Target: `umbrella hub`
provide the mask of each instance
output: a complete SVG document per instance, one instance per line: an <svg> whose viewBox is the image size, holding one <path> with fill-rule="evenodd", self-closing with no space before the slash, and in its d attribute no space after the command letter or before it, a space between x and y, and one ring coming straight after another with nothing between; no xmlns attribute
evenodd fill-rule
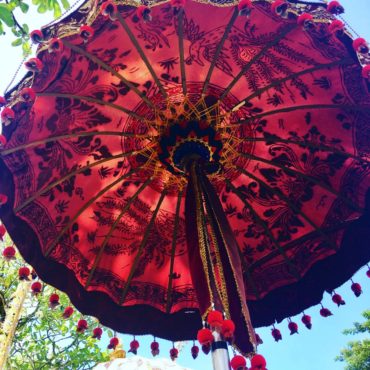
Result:
<svg viewBox="0 0 370 370"><path fill-rule="evenodd" d="M202 163L205 169L209 173L217 173L220 169L220 156L223 144L220 136L212 126L205 120L188 120L184 119L172 124L165 132L159 141L158 156L161 161L172 174L184 175L186 171L186 167L190 160L197 160Z"/></svg>

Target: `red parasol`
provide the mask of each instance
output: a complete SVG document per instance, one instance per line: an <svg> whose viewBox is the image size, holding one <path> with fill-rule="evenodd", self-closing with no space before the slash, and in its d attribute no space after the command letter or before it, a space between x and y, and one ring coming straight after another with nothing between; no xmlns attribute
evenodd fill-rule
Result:
<svg viewBox="0 0 370 370"><path fill-rule="evenodd" d="M270 325L320 302L324 291L333 291L370 259L370 252L365 243L369 236L370 198L365 196L370 184L369 148L370 116L369 73L369 48L364 39L353 40L335 14L342 12L340 5L295 1L272 1L211 2L174 0L136 7L135 3L88 1L64 20L31 35L39 44L37 57L25 63L30 72L4 100L2 146L0 156L2 205L0 216L22 254L43 280L68 293L75 306L84 313L98 317L103 324L125 333L154 335L172 340L194 339L212 304L235 322L235 343L244 353L254 352L254 326Z"/></svg>

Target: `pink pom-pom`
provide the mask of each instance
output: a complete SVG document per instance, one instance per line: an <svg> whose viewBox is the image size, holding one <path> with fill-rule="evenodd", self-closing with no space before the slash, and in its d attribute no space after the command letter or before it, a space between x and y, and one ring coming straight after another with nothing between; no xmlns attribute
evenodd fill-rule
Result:
<svg viewBox="0 0 370 370"><path fill-rule="evenodd" d="M21 98L24 102L31 103L35 101L36 95L35 91L31 88L27 87L21 90L20 95Z"/></svg>
<svg viewBox="0 0 370 370"><path fill-rule="evenodd" d="M35 30L30 33L30 38L33 43L38 44L43 42L44 41L43 38L44 37L42 31L40 30Z"/></svg>
<svg viewBox="0 0 370 370"><path fill-rule="evenodd" d="M38 281L34 282L31 286L31 289L33 294L36 295L40 293L41 293L42 289L42 284Z"/></svg>
<svg viewBox="0 0 370 370"><path fill-rule="evenodd" d="M340 1L330 1L327 7L327 10L332 14L338 15L344 13L344 9L342 5L338 2Z"/></svg>
<svg viewBox="0 0 370 370"><path fill-rule="evenodd" d="M72 316L72 315L74 311L73 307L69 306L67 306L64 310L63 315L62 313L62 317L66 319Z"/></svg>
<svg viewBox="0 0 370 370"><path fill-rule="evenodd" d="M116 4L112 1L110 1L108 0L103 3L101 7L101 14L106 17L108 17L112 20L115 20L116 18L117 8Z"/></svg>
<svg viewBox="0 0 370 370"><path fill-rule="evenodd" d="M4 249L2 253L2 254L5 260L8 261L15 259L15 256L16 252L14 247L10 246L9 246L5 248Z"/></svg>
<svg viewBox="0 0 370 370"><path fill-rule="evenodd" d="M20 267L18 271L18 275L20 280L28 280L30 273L30 269L27 267Z"/></svg>
<svg viewBox="0 0 370 370"><path fill-rule="evenodd" d="M80 319L77 324L77 326L76 331L80 333L83 333L86 329L87 331L88 325L88 324L86 320L82 319Z"/></svg>
<svg viewBox="0 0 370 370"><path fill-rule="evenodd" d="M343 30L345 25L344 24L342 21L336 19L332 21L328 28L329 32L332 33L332 34Z"/></svg>
<svg viewBox="0 0 370 370"><path fill-rule="evenodd" d="M13 121L15 117L15 113L14 112L10 107L5 107L1 112L1 120L4 125L7 126Z"/></svg>
<svg viewBox="0 0 370 370"><path fill-rule="evenodd" d="M358 38L354 40L352 45L355 51L363 54L367 54L369 52L369 48L365 39L363 38Z"/></svg>
<svg viewBox="0 0 370 370"><path fill-rule="evenodd" d="M86 25L84 25L80 27L80 36L85 42L92 37L93 37L94 33L94 29L90 26Z"/></svg>
<svg viewBox="0 0 370 370"><path fill-rule="evenodd" d="M28 70L36 73L40 72L43 68L43 64L41 60L37 58L30 58L29 60L25 62L25 66Z"/></svg>
<svg viewBox="0 0 370 370"><path fill-rule="evenodd" d="M313 16L311 14L307 13L304 13L299 16L298 16L297 20L297 24L306 28L312 23L313 25Z"/></svg>

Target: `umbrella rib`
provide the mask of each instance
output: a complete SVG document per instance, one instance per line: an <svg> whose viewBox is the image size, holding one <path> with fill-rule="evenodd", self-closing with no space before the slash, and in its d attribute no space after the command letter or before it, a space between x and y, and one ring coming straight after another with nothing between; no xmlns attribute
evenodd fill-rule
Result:
<svg viewBox="0 0 370 370"><path fill-rule="evenodd" d="M258 54L255 55L241 70L233 79L224 91L219 100L222 101L231 90L233 87L244 74L247 73L254 63L264 56L265 53L273 46L279 43L286 35L297 27L296 24L287 27L283 30L271 41L265 44L265 45Z"/></svg>
<svg viewBox="0 0 370 370"><path fill-rule="evenodd" d="M104 62L94 55L91 54L85 50L75 45L64 39L62 40L63 44L71 49L77 53L84 56L90 60L94 62L107 71L111 73L120 80L130 89L136 93L149 107L155 110L154 104L135 86L110 66Z"/></svg>
<svg viewBox="0 0 370 370"><path fill-rule="evenodd" d="M274 87L282 84L287 81L292 80L303 75L309 74L323 69L330 69L331 67L345 65L349 64L354 61L350 58L338 60L337 61L325 64L320 64L316 66L297 72L283 78L274 81L270 84L257 90L250 95L238 102L230 111L235 111L240 108L248 102L254 98L260 96L264 92Z"/></svg>
<svg viewBox="0 0 370 370"><path fill-rule="evenodd" d="M137 153L133 151L125 153L121 153L117 155L106 158L90 163L89 164L71 172L51 183L48 186L41 189L36 192L20 205L14 209L15 214L20 211L40 196L54 188L56 186L62 183L70 178L98 165L102 164L115 159L122 158L129 156Z"/></svg>
<svg viewBox="0 0 370 370"><path fill-rule="evenodd" d="M169 278L167 291L166 308L167 315L170 311L172 304L172 286L173 280L174 260L175 256L177 239L178 233L178 229L180 217L180 209L183 192L184 191L181 191L178 196L176 208L175 219L173 233L171 253L170 266Z"/></svg>
<svg viewBox="0 0 370 370"><path fill-rule="evenodd" d="M300 215L324 238L325 238L328 243L334 250L338 250L338 246L334 244L314 221L309 217L308 217L306 213L301 210L286 196L279 190L270 186L264 181L255 176L251 172L247 171L240 167L236 167L239 171L257 182L261 185L266 189L276 195L288 205L295 213Z"/></svg>
<svg viewBox="0 0 370 370"><path fill-rule="evenodd" d="M113 233L117 227L122 218L139 195L147 186L152 180L152 178L148 178L135 193L127 202L114 222L111 226L100 248L98 253L95 258L87 280L85 287L86 290L89 286L94 274L99 264L106 247Z"/></svg>
<svg viewBox="0 0 370 370"><path fill-rule="evenodd" d="M183 10L180 10L178 16L178 33L179 45L180 65L181 77L182 83L182 87L184 96L186 96L187 92L186 77L185 65L184 54L184 47L183 26L184 26L183 19L183 14L184 16Z"/></svg>
<svg viewBox="0 0 370 370"><path fill-rule="evenodd" d="M360 157L347 152L335 148L306 141L301 141L303 142L287 139L283 139L276 136L270 136L262 138L243 138L243 141L258 142L264 142L285 143L305 147L316 149L321 151L333 153L344 156L344 157L353 159L359 162L366 164L370 164L370 161Z"/></svg>
<svg viewBox="0 0 370 370"><path fill-rule="evenodd" d="M125 20L119 12L117 12L117 19L124 29L129 37L132 43L136 49L147 68L152 76L160 91L164 98L167 98L167 94L163 86L155 72L152 66L144 52L135 36L128 25L127 24Z"/></svg>
<svg viewBox="0 0 370 370"><path fill-rule="evenodd" d="M319 234L316 230L311 232L301 237L284 245L283 247L286 251L314 238ZM257 261L251 264L249 268L251 272L252 271L268 261L275 257L277 253L274 250L267 255L263 257ZM338 230L345 226L350 224L356 220L349 220L339 223L337 223L329 227L323 228L322 229L323 232L330 232Z"/></svg>
<svg viewBox="0 0 370 370"><path fill-rule="evenodd" d="M103 105L116 109L125 113L141 121L147 122L148 120L144 117L139 115L134 112L119 105L109 102L104 101L96 98L85 96L71 94L65 93L49 92L45 92L43 93L37 93L36 95L41 97L45 96L56 97L65 98L69 98L78 100L82 100L99 104L99 105Z"/></svg>
<svg viewBox="0 0 370 370"><path fill-rule="evenodd" d="M140 166L131 170L114 181L105 187L101 190L93 197L81 207L75 215L59 233L56 238L47 249L45 253L45 257L48 257L49 255L65 233L77 219L84 211L98 199L116 185L132 175L139 170Z"/></svg>
<svg viewBox="0 0 370 370"><path fill-rule="evenodd" d="M231 17L226 27L223 35L219 43L218 43L216 51L209 68L203 87L202 91L202 95L205 95L209 85L213 71L216 65L216 63L221 52L225 42L238 16L239 12L238 7L234 7L232 16Z"/></svg>
<svg viewBox="0 0 370 370"><path fill-rule="evenodd" d="M92 131L90 132L77 132L70 134L68 134L53 136L37 140L20 145L4 150L0 151L0 156L4 157L7 155L11 154L20 150L31 148L39 145L44 144L51 142L73 138L86 137L98 135L96 136L108 136L131 137L139 138L143 139L152 137L151 136L145 135L140 135L133 133L124 133L120 131Z"/></svg>
<svg viewBox="0 0 370 370"><path fill-rule="evenodd" d="M129 276L128 277L120 299L119 301L119 305L122 305L125 300L129 288L134 275L137 269L140 258L148 240L151 231L160 208L166 194L166 190L163 190L160 197L156 207L153 213L149 223L145 231L140 245L130 270Z"/></svg>
<svg viewBox="0 0 370 370"><path fill-rule="evenodd" d="M289 259L281 245L278 242L265 222L257 213L254 209L252 205L245 199L237 188L227 179L225 181L228 186L229 186L233 193L237 195L238 197L250 211L253 215L258 224L264 229L266 234L280 253L285 261L290 267L290 273L298 280L302 277L293 262Z"/></svg>
<svg viewBox="0 0 370 370"><path fill-rule="evenodd" d="M309 181L326 190L334 195L338 198L343 200L349 206L353 209L358 212L363 212L363 209L361 207L354 203L349 199L343 196L343 195L324 183L318 180L314 177L293 169L280 164L276 162L267 160L261 157L245 153L236 152L243 157L251 159L260 162L265 163L272 166L280 168L285 171L294 175L299 176Z"/></svg>
<svg viewBox="0 0 370 370"><path fill-rule="evenodd" d="M243 120L236 122L229 126L233 126L236 124L243 124L268 116L280 113L286 113L299 110L325 109L333 109L354 110L359 111L366 112L370 113L370 106L353 105L343 104L315 104L311 105L305 105L293 106L274 110L254 115Z"/></svg>

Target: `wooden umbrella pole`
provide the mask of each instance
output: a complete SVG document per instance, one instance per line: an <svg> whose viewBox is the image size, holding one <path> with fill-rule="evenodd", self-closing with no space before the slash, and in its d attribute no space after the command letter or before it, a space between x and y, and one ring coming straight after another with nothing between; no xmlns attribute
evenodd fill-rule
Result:
<svg viewBox="0 0 370 370"><path fill-rule="evenodd" d="M220 333L215 330L212 333L215 339L212 345L212 359L214 370L230 370L230 361L228 351L228 346L227 342L222 339Z"/></svg>
<svg viewBox="0 0 370 370"><path fill-rule="evenodd" d="M6 312L6 316L0 334L0 370L5 369L6 362L9 354L12 342L22 311L23 305L29 291L29 287L30 283L27 281L20 281L15 292L10 308Z"/></svg>

